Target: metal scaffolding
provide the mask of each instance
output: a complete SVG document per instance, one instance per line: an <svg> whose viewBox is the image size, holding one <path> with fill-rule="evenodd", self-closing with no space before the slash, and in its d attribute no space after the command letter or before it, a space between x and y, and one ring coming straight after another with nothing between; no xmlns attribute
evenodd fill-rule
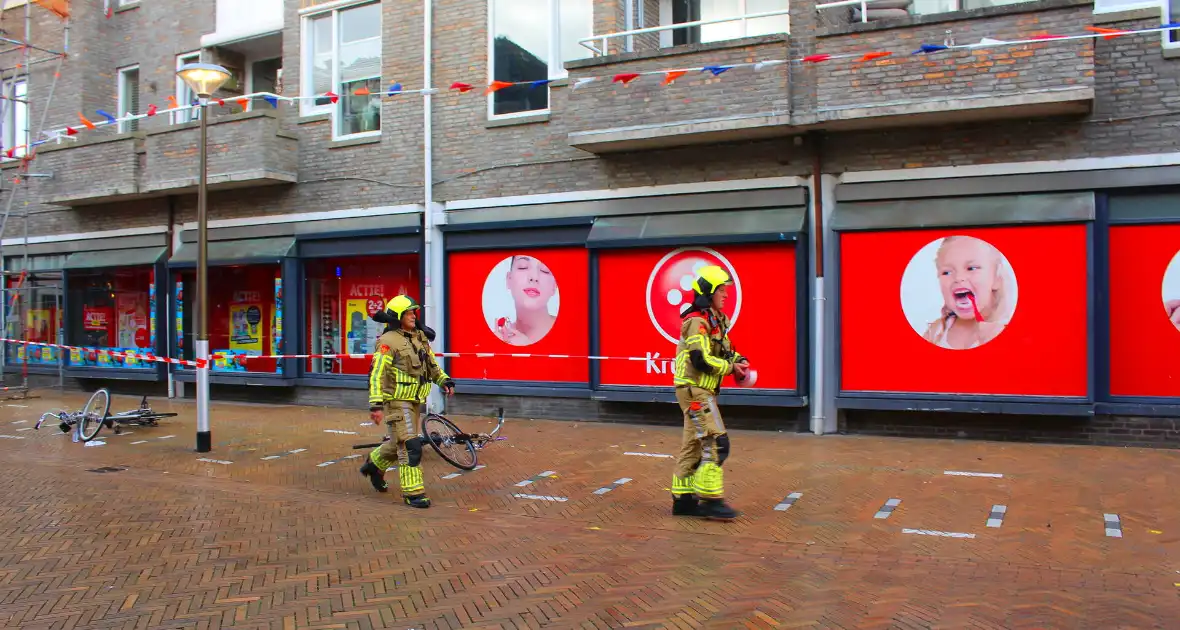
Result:
<svg viewBox="0 0 1180 630"><path fill-rule="evenodd" d="M0 141L10 139L11 145L0 147L0 153L4 158L21 160L13 175L5 177L0 184L0 193L3 197L3 213L0 217L0 291L4 306L0 316L5 339L28 342L61 339L62 272L31 271L28 251L29 199L28 182L40 175L29 171L38 146L44 143L43 132L64 62L68 56L70 17L68 0L35 0L38 7L62 19L60 50L35 41L33 30L33 0L24 2L22 38L0 37ZM49 356L54 358L58 368L58 387L62 384L63 357L57 349L6 341L0 355L0 373L4 381L0 391L0 399L29 397L29 364L35 361L44 364ZM56 61L50 87L40 114L35 136L32 123L35 107L33 76L35 66ZM10 265L4 241L18 194L23 200L20 215L23 224L19 265ZM48 335L41 339L41 316L47 309L52 315ZM0 30L5 30L5 19L15 12L4 8L5 0L0 0ZM21 364L19 384L9 382L10 368L15 363ZM13 128L17 123L16 108L22 104L25 112L23 129ZM16 85L22 78L25 86L23 98L16 95ZM48 300L54 304L50 309L41 308Z"/></svg>

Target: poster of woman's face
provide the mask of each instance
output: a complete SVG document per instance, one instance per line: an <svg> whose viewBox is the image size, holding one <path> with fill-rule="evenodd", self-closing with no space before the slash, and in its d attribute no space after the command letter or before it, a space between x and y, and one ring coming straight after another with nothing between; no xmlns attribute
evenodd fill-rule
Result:
<svg viewBox="0 0 1180 630"><path fill-rule="evenodd" d="M496 336L506 343L515 346L528 346L540 341L551 331L559 313L560 298L556 279L548 267L540 260L531 256L522 254L508 257L493 267L484 284L482 302L485 321Z"/></svg>
<svg viewBox="0 0 1180 630"><path fill-rule="evenodd" d="M1165 271L1162 284L1162 297L1167 317L1176 328L1180 330L1180 252L1177 252L1168 265Z"/></svg>
<svg viewBox="0 0 1180 630"><path fill-rule="evenodd" d="M912 328L927 341L939 347L952 350L966 350L979 347L996 338L1011 321L1017 304L1018 290L1015 273L1003 253L986 241L971 236L953 235L933 241L918 251L908 264L901 281L901 304L906 317Z"/></svg>

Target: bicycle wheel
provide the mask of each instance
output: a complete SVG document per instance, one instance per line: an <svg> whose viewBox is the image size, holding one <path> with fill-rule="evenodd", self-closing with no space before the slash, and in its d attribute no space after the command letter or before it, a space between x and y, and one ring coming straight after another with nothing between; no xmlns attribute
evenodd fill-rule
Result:
<svg viewBox="0 0 1180 630"><path fill-rule="evenodd" d="M422 422L422 434L424 438L442 458L452 465L463 470L473 470L477 463L477 454L473 444L469 440L456 441L455 437L465 435L459 428L446 418L440 415L432 413L426 416Z"/></svg>
<svg viewBox="0 0 1180 630"><path fill-rule="evenodd" d="M110 397L108 390L101 388L94 392L83 409L79 419L80 434L82 441L90 441L99 433L109 413Z"/></svg>

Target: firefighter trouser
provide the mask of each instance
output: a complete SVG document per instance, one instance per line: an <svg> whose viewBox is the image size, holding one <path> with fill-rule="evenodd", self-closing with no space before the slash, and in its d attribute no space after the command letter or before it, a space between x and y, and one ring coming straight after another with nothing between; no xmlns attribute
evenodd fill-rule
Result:
<svg viewBox="0 0 1180 630"><path fill-rule="evenodd" d="M420 415L420 404L412 401L395 400L385 402L383 406L385 422L390 439L370 453L370 460L383 472L397 464L401 491L404 496L416 496L424 493L424 481L420 466L423 444L417 429Z"/></svg>
<svg viewBox="0 0 1180 630"><path fill-rule="evenodd" d="M724 495L722 464L728 455L729 443L715 397L711 391L695 386L676 386L676 397L684 416L684 430L682 444L672 482L672 496L695 494L702 499L720 499Z"/></svg>

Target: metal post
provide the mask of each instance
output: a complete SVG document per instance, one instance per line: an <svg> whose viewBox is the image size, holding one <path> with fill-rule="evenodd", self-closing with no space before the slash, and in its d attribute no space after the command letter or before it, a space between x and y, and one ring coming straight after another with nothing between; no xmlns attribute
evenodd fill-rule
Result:
<svg viewBox="0 0 1180 630"><path fill-rule="evenodd" d="M196 296L197 338L195 342L196 360L204 364L197 366L196 373L197 425L196 448L197 452L205 453L211 451L211 435L209 413L209 364L208 307L207 210L207 97L200 97L199 175L197 203L198 239L198 255L196 277Z"/></svg>

